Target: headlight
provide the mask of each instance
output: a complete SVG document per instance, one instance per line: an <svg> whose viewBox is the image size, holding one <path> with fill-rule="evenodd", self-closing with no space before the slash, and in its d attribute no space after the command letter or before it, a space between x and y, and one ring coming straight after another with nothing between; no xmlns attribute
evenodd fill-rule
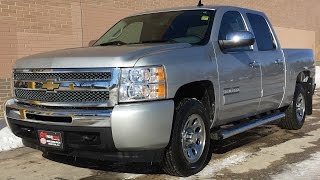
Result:
<svg viewBox="0 0 320 180"><path fill-rule="evenodd" d="M149 100L162 99L166 98L166 82L165 71L163 66L155 66L157 67L126 68L122 68L121 73L120 87L119 94L119 101L121 102L140 101Z"/></svg>

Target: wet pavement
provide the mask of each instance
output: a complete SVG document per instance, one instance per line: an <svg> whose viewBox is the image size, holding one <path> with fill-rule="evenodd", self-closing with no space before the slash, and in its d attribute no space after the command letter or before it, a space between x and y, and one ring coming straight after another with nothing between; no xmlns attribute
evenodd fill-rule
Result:
<svg viewBox="0 0 320 180"><path fill-rule="evenodd" d="M314 96L314 108L313 115L307 117L305 125L302 130L293 131L282 130L275 125L267 125L249 131L220 142L216 141L212 141L212 158L207 167L198 174L187 179L291 179L320 179L320 172L318 169L320 162L320 92ZM29 148L21 148L12 151L0 153L0 166L1 170L0 179L54 179L58 180L67 179L82 179L86 180L107 179L166 179L186 179L173 177L164 174L157 164L133 163L127 164L68 158L61 156L44 155L40 152Z"/></svg>

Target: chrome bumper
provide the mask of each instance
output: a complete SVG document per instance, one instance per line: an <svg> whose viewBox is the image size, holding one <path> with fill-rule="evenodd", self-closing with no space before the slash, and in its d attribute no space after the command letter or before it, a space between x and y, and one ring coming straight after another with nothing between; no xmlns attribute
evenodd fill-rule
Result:
<svg viewBox="0 0 320 180"><path fill-rule="evenodd" d="M111 127L112 133L112 138L114 142L115 148L121 151L129 151L152 150L164 148L166 147L170 140L174 110L174 104L173 100L168 100L148 102L134 103L120 105L116 105L112 110L83 110L59 109L49 110L32 106L18 104L13 100L8 100L5 106L5 118L8 125L8 118L25 122L37 123L45 125L53 125L81 127ZM57 117L61 116L63 117L67 116L72 117L72 123L64 123L41 121L25 118L23 113L28 113L32 114Z"/></svg>
<svg viewBox="0 0 320 180"><path fill-rule="evenodd" d="M50 109L38 108L34 106L19 104L12 99L6 102L5 107L5 119L9 118L17 120L22 120L22 121L35 123L52 125L73 126L79 126L100 127L111 127L111 116L112 110L90 110L76 109ZM72 119L71 123L67 123L51 122L31 119L25 118L25 114L39 115L42 116L65 117L71 117Z"/></svg>

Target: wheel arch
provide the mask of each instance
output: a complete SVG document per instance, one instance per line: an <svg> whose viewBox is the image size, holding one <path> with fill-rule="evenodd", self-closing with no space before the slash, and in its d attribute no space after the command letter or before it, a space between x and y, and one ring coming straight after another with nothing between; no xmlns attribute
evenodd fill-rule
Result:
<svg viewBox="0 0 320 180"><path fill-rule="evenodd" d="M300 72L299 72L296 78L296 83L298 83L307 82L311 76L311 72L309 71L302 71Z"/></svg>
<svg viewBox="0 0 320 180"><path fill-rule="evenodd" d="M175 94L174 99L175 104L178 104L182 99L187 98L194 98L202 102L202 103L208 111L208 112L210 116L210 120L212 121L214 117L216 100L215 93L216 91L212 82L208 80L202 80L200 81L196 81L185 84L181 86L178 89Z"/></svg>

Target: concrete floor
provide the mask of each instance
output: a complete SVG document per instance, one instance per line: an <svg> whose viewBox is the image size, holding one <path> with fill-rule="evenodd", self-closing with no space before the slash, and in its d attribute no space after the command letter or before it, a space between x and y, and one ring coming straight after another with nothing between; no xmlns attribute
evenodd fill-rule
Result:
<svg viewBox="0 0 320 180"><path fill-rule="evenodd" d="M314 96L314 112L312 116L308 116L305 126L300 131L289 131L283 130L273 125L263 126L241 134L221 142L212 142L213 148L212 152L213 154L212 159L204 170L196 175L187 179L288 179L320 179L320 172L318 168L320 164L320 92ZM97 179L184 179L169 176L162 173L157 164L121 164L81 159L66 158L61 156L44 156L41 152L27 148L21 148L12 151L0 153L0 179L51 179L55 180L74 179L96 180Z"/></svg>

